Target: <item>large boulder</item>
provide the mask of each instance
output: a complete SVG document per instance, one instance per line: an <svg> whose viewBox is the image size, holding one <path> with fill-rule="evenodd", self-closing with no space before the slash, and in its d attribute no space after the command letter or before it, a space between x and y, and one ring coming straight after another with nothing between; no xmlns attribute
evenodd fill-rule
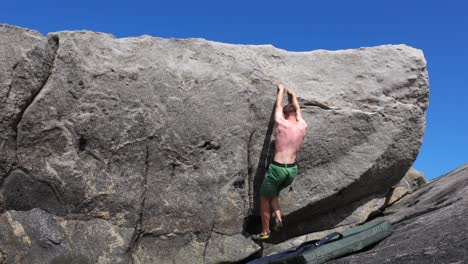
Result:
<svg viewBox="0 0 468 264"><path fill-rule="evenodd" d="M439 178L430 182L419 190L403 198L395 204L384 211L383 215L373 221L388 220L393 223L395 230L394 234L386 239L370 250L330 262L331 263L355 264L380 263L468 263L468 199L466 195L468 191L468 163L459 168Z"/></svg>
<svg viewBox="0 0 468 264"><path fill-rule="evenodd" d="M294 184L280 196L288 232L281 234L281 240L308 233L364 221L373 210L364 209L368 203L375 207L381 197L404 176L418 153L425 126L425 112L428 102L428 80L425 60L421 51L404 45L393 45L338 51L287 52L269 45L233 45L197 39L165 39L146 36L118 39L111 35L86 31L67 31L51 33L44 37L34 31L2 25L0 29L0 69L4 69L0 89L2 104L0 137L2 141L0 203L0 211L29 211L37 207L51 215L85 223L101 219L113 226L135 230L126 252L137 263L183 262L189 259L194 263L231 261L246 257L261 249L248 238L248 232L258 231L258 188L274 149L272 113L276 90L274 83L281 81L293 88L300 97L304 117L309 126L298 160L300 171ZM0 249L8 258L11 247ZM230 252L233 244L237 246L236 253Z"/></svg>

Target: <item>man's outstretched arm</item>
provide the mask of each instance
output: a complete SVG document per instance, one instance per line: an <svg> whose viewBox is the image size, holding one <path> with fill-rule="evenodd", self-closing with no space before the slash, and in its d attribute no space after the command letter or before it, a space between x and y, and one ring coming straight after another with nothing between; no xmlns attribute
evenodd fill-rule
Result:
<svg viewBox="0 0 468 264"><path fill-rule="evenodd" d="M278 84L278 89L275 106L275 120L277 121L283 117L282 109L282 105L283 95L286 88L285 85L281 84Z"/></svg>
<svg viewBox="0 0 468 264"><path fill-rule="evenodd" d="M289 88L288 87L286 91L287 91L289 103L291 103L295 106L296 110L296 114L297 120L302 120L301 110L300 107L296 94Z"/></svg>

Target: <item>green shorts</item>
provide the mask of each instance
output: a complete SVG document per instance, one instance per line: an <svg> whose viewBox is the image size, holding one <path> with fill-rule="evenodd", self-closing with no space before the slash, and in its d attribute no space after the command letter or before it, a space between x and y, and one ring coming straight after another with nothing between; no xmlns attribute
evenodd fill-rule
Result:
<svg viewBox="0 0 468 264"><path fill-rule="evenodd" d="M279 164L281 163L272 162L269 166L260 188L260 195L268 198L273 197L279 195L279 192L291 184L297 174L297 169L298 171L297 165L293 164L289 165Z"/></svg>

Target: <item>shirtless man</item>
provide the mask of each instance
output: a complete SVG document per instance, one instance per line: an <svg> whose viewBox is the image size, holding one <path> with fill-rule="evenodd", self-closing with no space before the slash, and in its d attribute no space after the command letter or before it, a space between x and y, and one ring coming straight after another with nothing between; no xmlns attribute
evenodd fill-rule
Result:
<svg viewBox="0 0 468 264"><path fill-rule="evenodd" d="M262 232L254 236L253 239L258 240L264 240L269 238L270 232L269 226L271 213L270 208L273 210L275 217L275 225L274 230L278 230L282 228L282 219L279 204L279 200L278 196L280 191L290 185L293 181L297 173L296 155L304 138L307 125L302 117L300 107L296 95L291 89L287 88L283 84L279 84L275 107L275 122L276 126L275 135L275 154L273 162L269 166L260 189L260 196L261 198L260 205L262 224ZM282 108L283 93L285 89L289 96L289 104Z"/></svg>

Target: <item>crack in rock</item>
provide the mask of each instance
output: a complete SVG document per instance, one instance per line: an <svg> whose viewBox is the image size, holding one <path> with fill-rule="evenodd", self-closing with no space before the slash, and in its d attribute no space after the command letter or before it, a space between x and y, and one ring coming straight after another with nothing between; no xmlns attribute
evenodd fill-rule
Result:
<svg viewBox="0 0 468 264"><path fill-rule="evenodd" d="M253 191L253 182L254 178L252 166L252 159L251 154L253 137L257 130L253 130L250 134L249 136L249 140L247 144L247 162L248 182L247 180L248 188L247 187L248 195L248 206L249 210L248 214L250 214L252 209L253 203L253 199L254 195Z"/></svg>
<svg viewBox="0 0 468 264"><path fill-rule="evenodd" d="M145 234L142 228L143 222L143 217L146 199L147 185L148 174L149 168L149 147L150 146L146 145L145 156L145 165L143 183L143 189L140 207L139 216L136 224L134 237L131 242L128 251L130 253L130 257L132 260L132 264L134 261L134 257L133 257L138 247L140 239L145 235Z"/></svg>
<svg viewBox="0 0 468 264"><path fill-rule="evenodd" d="M54 67L58 52L59 46L59 40L58 36L53 36L48 38L47 49L50 53L49 55L51 59L50 62L45 65L47 67L46 74L42 82L37 89L33 89L33 92L29 98L20 106L20 110L18 114L14 117L11 127L14 133L13 135L14 149L14 160L9 171L4 178L2 182L0 182L0 188L5 181L5 178L9 176L11 172L17 169L18 163L18 153L17 155L18 147L18 128L24 116L28 110L36 101L36 99L43 89L47 84L54 70ZM12 84L10 84L8 93L7 98L8 98L12 89ZM16 69L19 63L14 65L13 69Z"/></svg>
<svg viewBox="0 0 468 264"><path fill-rule="evenodd" d="M213 222L211 228L209 235L206 241L203 253L203 263L206 263L206 253L209 243L210 240L214 231L215 223L216 222Z"/></svg>
<svg viewBox="0 0 468 264"><path fill-rule="evenodd" d="M17 140L18 127L22 120L24 115L30 107L34 104L36 99L43 89L47 84L51 77L55 67L55 62L57 57L59 46L59 40L58 36L54 35L48 39L48 44L52 51L51 58L52 56L52 61L48 65L48 74L39 88L31 96L25 103L22 108L12 125L14 129L16 134L14 139Z"/></svg>
<svg viewBox="0 0 468 264"><path fill-rule="evenodd" d="M15 63L7 73L9 73L8 83L2 84L6 86L6 95L2 100L2 116L1 120L2 126L2 139L0 139L0 149L6 153L1 154L6 158L0 162L7 166L0 169L0 178L5 176L17 167L18 161L17 148L18 150L18 127L22 120L25 113L33 103L48 81L52 74L59 45L58 38L53 37L47 38L34 31L34 42L25 41L25 45L18 43L9 43L9 45L19 45L17 52L11 55L15 57ZM4 149L4 141L10 141L11 148ZM4 39L9 40L8 32ZM5 26L6 25L2 25L2 33ZM8 154L4 155L10 151L11 156ZM8 136L3 139L3 135ZM4 171L8 168L8 172ZM41 39L36 39L40 36ZM8 53L8 46L6 50Z"/></svg>

